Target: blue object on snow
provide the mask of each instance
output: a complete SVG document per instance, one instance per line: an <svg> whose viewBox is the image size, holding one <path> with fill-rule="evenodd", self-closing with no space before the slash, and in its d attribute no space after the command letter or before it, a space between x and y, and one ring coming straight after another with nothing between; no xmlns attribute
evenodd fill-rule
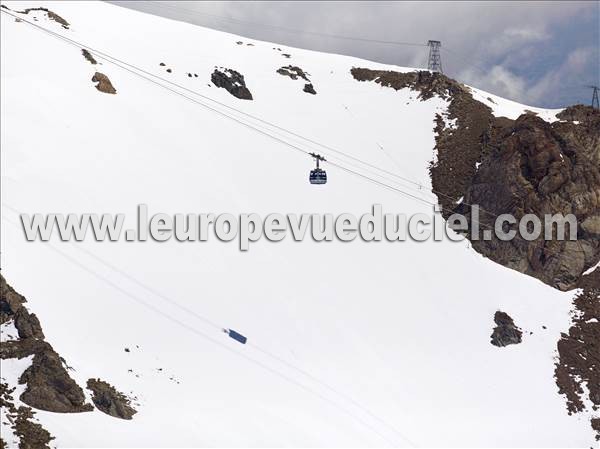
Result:
<svg viewBox="0 0 600 449"><path fill-rule="evenodd" d="M227 332L230 337L235 340L241 343L242 344L246 344L247 340L247 338L234 330L228 329Z"/></svg>

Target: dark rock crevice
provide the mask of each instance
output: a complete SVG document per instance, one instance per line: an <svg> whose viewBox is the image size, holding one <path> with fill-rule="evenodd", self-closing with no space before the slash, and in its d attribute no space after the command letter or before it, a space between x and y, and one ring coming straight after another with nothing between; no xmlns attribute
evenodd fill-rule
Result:
<svg viewBox="0 0 600 449"><path fill-rule="evenodd" d="M10 426L19 441L5 441L6 435L0 436L0 448L13 447L13 443L18 443L19 449L50 449L49 443L55 438L51 434L38 423L34 421L36 415L30 407L22 406L17 407L14 402L13 395L15 388L10 388L7 383L0 382L0 405L5 411L5 415L8 421L1 424Z"/></svg>

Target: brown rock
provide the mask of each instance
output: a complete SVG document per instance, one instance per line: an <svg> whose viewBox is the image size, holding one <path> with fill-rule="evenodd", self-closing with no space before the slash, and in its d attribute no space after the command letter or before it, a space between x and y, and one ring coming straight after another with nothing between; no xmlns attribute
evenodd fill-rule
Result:
<svg viewBox="0 0 600 449"><path fill-rule="evenodd" d="M116 389L106 382L99 379L89 379L87 382L87 388L93 392L92 400L97 408L101 411L111 416L123 419L130 420L137 411L131 407L129 398L116 390Z"/></svg>
<svg viewBox="0 0 600 449"><path fill-rule="evenodd" d="M85 403L85 397L83 391L69 375L64 367L60 358L56 352L49 347L45 350L35 354L31 366L24 371L19 380L20 384L28 385L20 397L25 404L38 409L55 412L67 413L91 411L94 406Z"/></svg>
<svg viewBox="0 0 600 449"><path fill-rule="evenodd" d="M104 93L112 94L116 94L116 90L113 86L109 78L104 74L97 71L92 78L93 82L97 83L95 87L100 91Z"/></svg>

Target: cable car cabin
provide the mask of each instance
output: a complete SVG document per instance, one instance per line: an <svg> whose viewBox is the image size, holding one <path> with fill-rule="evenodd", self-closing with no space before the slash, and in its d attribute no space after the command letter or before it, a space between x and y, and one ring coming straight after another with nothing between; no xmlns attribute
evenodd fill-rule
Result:
<svg viewBox="0 0 600 449"><path fill-rule="evenodd" d="M242 344L246 344L247 340L247 338L241 334L231 329L224 329L224 332L228 334L230 338L231 338L237 341Z"/></svg>
<svg viewBox="0 0 600 449"><path fill-rule="evenodd" d="M316 184L318 185L327 183L327 175L325 170L318 168L315 169L310 171L309 180L310 184Z"/></svg>

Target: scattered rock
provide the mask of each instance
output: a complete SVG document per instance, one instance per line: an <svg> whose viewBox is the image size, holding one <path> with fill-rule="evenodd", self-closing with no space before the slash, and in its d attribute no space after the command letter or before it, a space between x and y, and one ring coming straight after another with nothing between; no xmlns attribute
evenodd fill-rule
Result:
<svg viewBox="0 0 600 449"><path fill-rule="evenodd" d="M105 93L112 94L116 94L116 90L113 86L109 78L104 74L97 71L92 78L93 82L97 83L95 87L100 91Z"/></svg>
<svg viewBox="0 0 600 449"><path fill-rule="evenodd" d="M282 57L283 55L284 57L289 59L290 57L291 59L291 55L292 54L282 53Z"/></svg>
<svg viewBox="0 0 600 449"><path fill-rule="evenodd" d="M301 78L309 82L308 74L304 72L301 68L296 66L289 65L280 68L276 72L284 76L287 76L294 80Z"/></svg>
<svg viewBox="0 0 600 449"><path fill-rule="evenodd" d="M187 76L191 78L193 75L190 73L186 74L189 75Z"/></svg>
<svg viewBox="0 0 600 449"><path fill-rule="evenodd" d="M91 64L96 65L97 63L97 62L90 52L86 49L82 49L82 53L85 59L89 61Z"/></svg>
<svg viewBox="0 0 600 449"><path fill-rule="evenodd" d="M300 67L296 66L289 65L279 68L277 71L280 75L287 76L293 80L302 79L308 82L303 87L303 92L309 93L315 95L316 93L314 86L310 83L309 74L303 71Z"/></svg>
<svg viewBox="0 0 600 449"><path fill-rule="evenodd" d="M93 393L92 400L99 410L111 416L123 419L130 420L137 411L130 406L130 401L128 397L118 391L108 383L99 379L89 379L87 382L87 388Z"/></svg>
<svg viewBox="0 0 600 449"><path fill-rule="evenodd" d="M54 21L58 23L65 29L69 29L70 24L63 18L57 14L50 10L44 7L39 7L35 8L28 8L22 11L16 11L17 13L22 14L28 14L33 11L41 11L45 12L49 19Z"/></svg>
<svg viewBox="0 0 600 449"><path fill-rule="evenodd" d="M161 66L165 66L167 65L163 62L162 62L158 65Z"/></svg>
<svg viewBox="0 0 600 449"><path fill-rule="evenodd" d="M212 83L218 87L226 89L229 93L239 99L252 100L253 98L251 93L245 83L244 76L234 70L226 68L216 68L212 74L211 79Z"/></svg>
<svg viewBox="0 0 600 449"><path fill-rule="evenodd" d="M586 411L585 399L589 400L596 411L600 406L600 271L597 270L590 275L583 278L577 286L581 289L573 301L572 325L567 333L562 333L557 345L559 357L555 367L555 377L560 393L565 396L567 409L570 414ZM586 399L586 390L583 386L587 386L588 395Z"/></svg>
<svg viewBox="0 0 600 449"><path fill-rule="evenodd" d="M317 93L311 83L308 83L304 85L303 91L311 94L316 95Z"/></svg>
<svg viewBox="0 0 600 449"><path fill-rule="evenodd" d="M494 316L494 320L497 326L495 327L491 336L491 344L500 347L504 347L513 344L519 344L522 340L522 332L519 328L515 326L513 319L507 314L505 312L497 311Z"/></svg>
<svg viewBox="0 0 600 449"><path fill-rule="evenodd" d="M127 353L131 352L130 351L130 349L128 348L124 348L124 351Z"/></svg>
<svg viewBox="0 0 600 449"><path fill-rule="evenodd" d="M172 69L169 68L167 69L166 70L167 73L172 73Z"/></svg>

